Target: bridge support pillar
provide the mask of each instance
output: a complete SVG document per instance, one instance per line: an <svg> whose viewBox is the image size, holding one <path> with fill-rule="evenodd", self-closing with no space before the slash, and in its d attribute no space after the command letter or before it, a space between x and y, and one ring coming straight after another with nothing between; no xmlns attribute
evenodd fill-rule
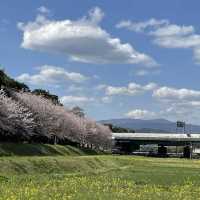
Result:
<svg viewBox="0 0 200 200"><path fill-rule="evenodd" d="M164 157L168 156L167 155L167 147L166 147L163 145L159 146L158 147L158 155Z"/></svg>
<svg viewBox="0 0 200 200"><path fill-rule="evenodd" d="M192 153L193 149L192 145L188 145L184 147L183 152L183 157L186 158L192 159Z"/></svg>

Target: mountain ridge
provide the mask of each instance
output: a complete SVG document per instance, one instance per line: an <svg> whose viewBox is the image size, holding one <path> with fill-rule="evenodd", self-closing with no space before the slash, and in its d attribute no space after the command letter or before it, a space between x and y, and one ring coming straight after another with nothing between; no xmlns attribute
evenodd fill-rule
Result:
<svg viewBox="0 0 200 200"><path fill-rule="evenodd" d="M99 122L104 124L104 123L108 124L112 124L119 127L133 129L136 131L134 132L142 132L153 133L151 132L160 133L164 133L168 132L173 133L177 131L176 128L176 122L170 121L166 119L161 118L157 119L149 119L151 120L145 119L140 119L122 118L118 118L120 119L116 119L100 120ZM200 133L200 125L186 124L186 128L185 129L187 133ZM179 133L184 132L180 129L178 129L178 131Z"/></svg>

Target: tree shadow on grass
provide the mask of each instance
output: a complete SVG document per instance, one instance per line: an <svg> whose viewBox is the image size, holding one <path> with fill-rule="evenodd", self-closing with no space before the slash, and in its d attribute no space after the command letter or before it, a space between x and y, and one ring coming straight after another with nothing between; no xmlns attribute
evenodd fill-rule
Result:
<svg viewBox="0 0 200 200"><path fill-rule="evenodd" d="M34 144L22 143L0 143L0 156L65 156L69 155L73 156L90 155L95 155L99 154L95 151L94 150L81 148L82 149L73 146L67 145L56 145L44 144L40 144L32 143Z"/></svg>
<svg viewBox="0 0 200 200"><path fill-rule="evenodd" d="M0 156L46 156L59 155L63 155L65 154L58 150L60 149L52 145L40 144L34 144L12 143L4 143L0 144Z"/></svg>

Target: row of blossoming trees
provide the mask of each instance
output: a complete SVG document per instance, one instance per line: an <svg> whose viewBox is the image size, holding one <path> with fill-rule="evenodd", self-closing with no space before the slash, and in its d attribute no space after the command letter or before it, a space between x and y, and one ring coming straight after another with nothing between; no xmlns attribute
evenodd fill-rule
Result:
<svg viewBox="0 0 200 200"><path fill-rule="evenodd" d="M0 89L0 141L11 141L15 142L24 141L32 142L53 143L58 143L62 144L71 143L77 144L81 146L102 149L106 149L110 147L111 143L111 132L109 128L95 122L95 121L85 118L76 115L69 110L62 106L53 104L52 101L43 97L35 95L29 92L18 92L10 90L8 95L4 90Z"/></svg>

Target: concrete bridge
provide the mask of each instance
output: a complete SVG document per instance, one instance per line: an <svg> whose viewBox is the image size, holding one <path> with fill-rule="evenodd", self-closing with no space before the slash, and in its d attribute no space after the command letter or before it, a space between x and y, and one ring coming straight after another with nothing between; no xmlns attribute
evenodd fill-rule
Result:
<svg viewBox="0 0 200 200"><path fill-rule="evenodd" d="M192 157L193 150L199 145L200 147L200 134L188 134L166 133L114 133L112 134L113 144L113 153L117 153L130 154L135 151L140 149L140 145L142 145L153 144L158 146L158 149L157 154L161 156L167 156L167 148L171 146L176 146L174 147L183 146L183 157L190 158Z"/></svg>

